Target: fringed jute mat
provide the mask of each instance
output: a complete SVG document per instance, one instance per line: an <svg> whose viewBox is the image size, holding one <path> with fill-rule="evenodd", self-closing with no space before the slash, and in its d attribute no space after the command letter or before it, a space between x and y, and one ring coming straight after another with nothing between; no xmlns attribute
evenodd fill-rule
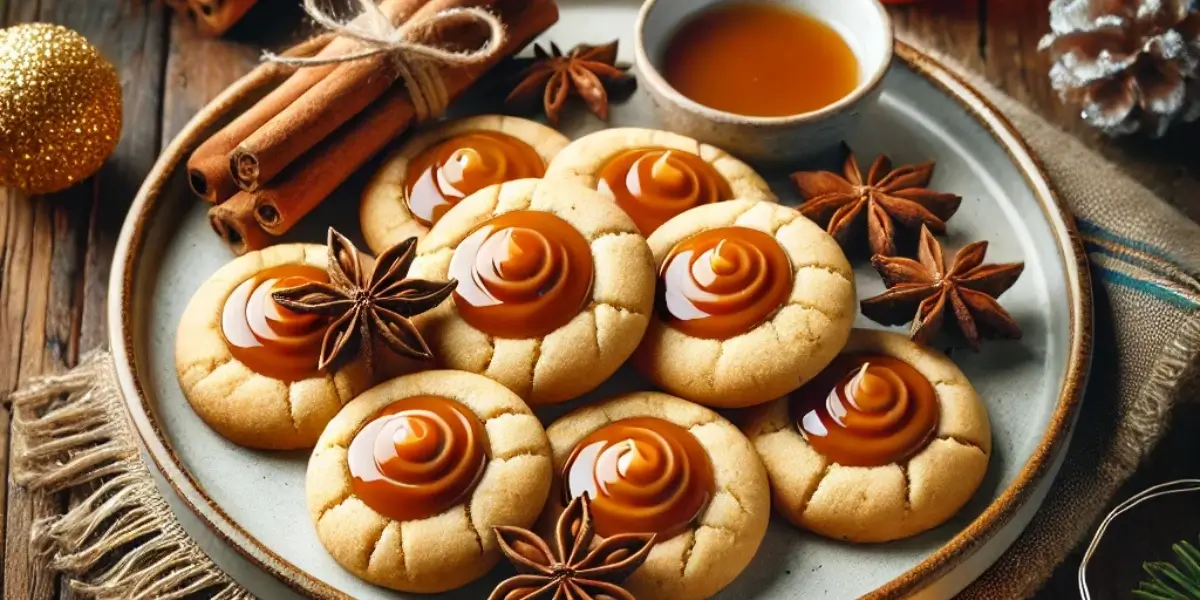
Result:
<svg viewBox="0 0 1200 600"><path fill-rule="evenodd" d="M1175 404L1200 396L1196 368L1200 342L1200 280L1200 228L1068 134L1052 126L975 75L962 75L1014 123L1044 164L1059 193L1075 213L1091 262L1096 294L1095 356L1088 389L1068 455L1057 479L1037 516L1008 552L963 595L967 598L1010 598L1031 596L1097 521L1115 493L1164 434ZM72 575L77 590L103 598L179 598L204 589L222 600L248 598L249 594L227 577L186 535L155 488L149 470L141 461L108 354L96 351L69 373L35 379L12 396L16 414L14 476L19 485L53 491L79 487L92 490L88 498L64 515L37 522L33 532L33 547L47 554L52 568Z"/></svg>
<svg viewBox="0 0 1200 600"><path fill-rule="evenodd" d="M111 355L106 351L92 351L70 372L33 379L12 395L15 437L14 479L19 485L52 492L75 488L91 489L90 495L65 514L37 521L32 528L32 546L36 552L49 555L49 568L72 575L72 588L79 593L103 599L147 599L182 598L204 590L218 600L237 600L253 598L223 573L183 530L155 486L152 475L140 457L115 374Z"/></svg>

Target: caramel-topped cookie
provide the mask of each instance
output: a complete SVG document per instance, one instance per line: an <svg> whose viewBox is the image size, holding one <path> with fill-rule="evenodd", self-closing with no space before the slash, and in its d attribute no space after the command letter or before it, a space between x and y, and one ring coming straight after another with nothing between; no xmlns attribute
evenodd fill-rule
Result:
<svg viewBox="0 0 1200 600"><path fill-rule="evenodd" d="M715 407L742 407L769 401L798 387L826 366L843 346L856 314L853 271L835 240L792 208L768 202L740 199L696 207L668 221L647 239L658 267L657 304L647 332L634 356L633 365L663 389L690 400Z"/></svg>
<svg viewBox="0 0 1200 600"><path fill-rule="evenodd" d="M176 369L182 391L198 415L222 436L242 446L267 449L291 449L311 447L325 426L342 405L369 385L369 375L361 359L352 360L330 374L318 369L322 341L331 320L325 316L294 313L275 302L271 293L313 281L327 282L327 248L309 244L283 244L243 255L218 270L196 291L183 314L176 337Z"/></svg>
<svg viewBox="0 0 1200 600"><path fill-rule="evenodd" d="M654 270L649 248L629 218L597 192L570 182L529 179L488 187L461 202L438 222L419 245L411 276L458 280L458 287L448 302L415 320L442 366L483 374L500 382L534 405L565 401L589 391L611 376L635 349L644 331L654 300Z"/></svg>
<svg viewBox="0 0 1200 600"><path fill-rule="evenodd" d="M542 177L550 160L570 141L556 130L539 123L511 116L481 115L447 121L415 135L387 160L365 188L360 208L361 227L369 247L376 253L408 237L422 237L443 214L464 198L487 186L517 179Z"/></svg>
<svg viewBox="0 0 1200 600"><path fill-rule="evenodd" d="M460 587L488 572L501 557L493 526L529 527L541 512L551 485L551 460L545 432L526 404L512 392L485 377L459 371L429 371L386 381L354 399L329 423L310 459L306 481L307 506L321 542L340 565L366 581L402 591L432 593Z"/></svg>
<svg viewBox="0 0 1200 600"><path fill-rule="evenodd" d="M602 192L630 215L641 232L648 236L664 222L692 207L739 198L773 201L777 200L765 181L750 167L725 152L687 137L665 131L631 128L615 128L603 130L580 138L561 151L549 165L545 177L572 180Z"/></svg>
<svg viewBox="0 0 1200 600"><path fill-rule="evenodd" d="M795 524L825 536L859 542L881 542L912 536L947 521L970 499L985 475L991 451L991 434L987 411L962 372L945 355L890 332L855 329L842 353L819 375L788 396L757 410L744 427L770 474L776 509Z"/></svg>
<svg viewBox="0 0 1200 600"><path fill-rule="evenodd" d="M592 524L598 538L626 533L654 533L657 539L645 563L624 584L637 599L689 600L711 597L731 582L748 565L765 535L770 512L767 476L749 441L732 424L709 409L666 394L640 391L603 401L569 412L546 429L553 455L555 477L548 507L539 522L539 528L549 532L569 501L586 493L591 501Z"/></svg>

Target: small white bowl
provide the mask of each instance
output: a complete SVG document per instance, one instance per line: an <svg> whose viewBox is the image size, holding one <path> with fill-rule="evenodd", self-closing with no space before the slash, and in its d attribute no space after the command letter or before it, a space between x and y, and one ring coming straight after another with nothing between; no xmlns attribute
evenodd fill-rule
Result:
<svg viewBox="0 0 1200 600"><path fill-rule="evenodd" d="M642 6L635 28L635 60L643 83L656 107L663 127L724 149L746 160L761 164L791 163L818 153L841 142L858 122L860 115L877 101L893 55L893 32L890 18L879 0L777 0L782 4L804 12L832 27L848 44L859 64L859 83L848 95L818 110L785 117L761 117L741 115L710 108L688 98L670 86L661 74L660 68L669 43L681 24L697 14L728 0L647 0Z"/></svg>

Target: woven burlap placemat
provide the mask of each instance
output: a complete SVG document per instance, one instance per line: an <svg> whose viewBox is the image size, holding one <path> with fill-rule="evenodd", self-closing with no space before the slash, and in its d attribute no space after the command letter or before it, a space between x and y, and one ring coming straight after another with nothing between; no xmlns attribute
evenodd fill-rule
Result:
<svg viewBox="0 0 1200 600"><path fill-rule="evenodd" d="M1196 358L1200 347L1200 284L1193 274L1200 273L1200 228L1070 135L1054 127L978 77L957 68L962 77L991 101L1019 130L1042 161L1059 194L1076 215L1091 262L1097 297L1093 369L1071 447L1055 484L1033 521L1003 557L962 595L967 598L1010 598L1031 596L1095 523L1121 484L1125 482L1165 432L1174 404L1197 396ZM115 377L111 356L101 351L90 354L69 373L32 380L14 394L14 479L19 485L41 490L89 489L90 495L66 514L36 522L32 536L33 547L48 556L50 568L70 574L76 589L103 598L178 598L201 590L222 600L251 597L205 555L180 527L141 461Z"/></svg>

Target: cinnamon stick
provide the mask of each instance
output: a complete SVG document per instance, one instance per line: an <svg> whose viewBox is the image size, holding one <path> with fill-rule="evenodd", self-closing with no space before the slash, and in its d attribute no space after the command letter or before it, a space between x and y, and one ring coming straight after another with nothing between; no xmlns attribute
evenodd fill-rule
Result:
<svg viewBox="0 0 1200 600"><path fill-rule="evenodd" d="M272 179L284 169L382 96L395 81L396 75L386 54L371 58L340 64L323 79L238 144L230 157L229 168L238 187L247 191L253 191ZM494 0L431 0L409 18L421 21L447 9L490 5Z"/></svg>
<svg viewBox="0 0 1200 600"><path fill-rule="evenodd" d="M267 233L278 236L285 233L388 143L404 132L415 119L415 108L403 86L398 85L349 125L327 139L311 152L292 164L278 177L253 194L253 216ZM442 72L443 81L451 100L456 99L487 71L504 57L517 52L557 21L558 13L554 0L500 0L496 6L499 17L507 25L508 35L501 51L487 62L467 67L447 69Z"/></svg>
<svg viewBox="0 0 1200 600"><path fill-rule="evenodd" d="M229 169L229 154L243 141L334 70L336 65L298 69L286 80L254 105L199 146L193 153L188 162L189 183L194 193L212 203L223 202L237 192L238 188ZM428 0L384 0L379 7L396 24L411 17ZM320 57L340 56L358 48L358 42L348 38L337 37L316 54Z"/></svg>
<svg viewBox="0 0 1200 600"><path fill-rule="evenodd" d="M211 227L226 243L234 254L241 255L249 251L265 248L272 243L273 238L263 230L253 217L253 198L244 193L235 196L228 201L210 208L208 214Z"/></svg>

